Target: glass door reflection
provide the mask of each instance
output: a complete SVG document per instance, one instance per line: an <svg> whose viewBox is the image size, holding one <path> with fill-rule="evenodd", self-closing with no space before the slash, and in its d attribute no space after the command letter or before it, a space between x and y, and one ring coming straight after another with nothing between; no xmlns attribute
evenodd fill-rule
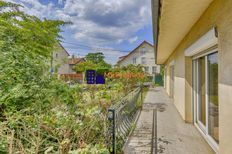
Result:
<svg viewBox="0 0 232 154"><path fill-rule="evenodd" d="M217 58L218 60L218 55L217 53L213 53L213 54L208 55L207 60L208 64L208 132L211 137L218 143L219 143L219 111L218 107L219 103L218 98L218 63Z"/></svg>

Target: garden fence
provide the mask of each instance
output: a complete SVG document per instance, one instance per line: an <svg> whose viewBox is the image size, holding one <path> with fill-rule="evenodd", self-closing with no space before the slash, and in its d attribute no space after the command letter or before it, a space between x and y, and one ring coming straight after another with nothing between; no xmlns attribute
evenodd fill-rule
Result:
<svg viewBox="0 0 232 154"><path fill-rule="evenodd" d="M115 154L116 153L116 149L121 149L122 147L126 141L131 131L132 131L135 126L135 122L137 118L137 116L140 111L142 100L142 87L138 87L133 91L123 98L118 102L114 105L112 106L108 109L109 131L109 136L108 147L111 154Z"/></svg>

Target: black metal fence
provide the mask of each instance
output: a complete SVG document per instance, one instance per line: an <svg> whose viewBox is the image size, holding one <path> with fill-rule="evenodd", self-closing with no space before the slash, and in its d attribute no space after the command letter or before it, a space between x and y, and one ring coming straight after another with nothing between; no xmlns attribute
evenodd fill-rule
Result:
<svg viewBox="0 0 232 154"><path fill-rule="evenodd" d="M142 87L138 87L114 105L109 108L108 110L109 130L109 141L108 145L110 153L115 154L117 149L121 149L131 131L135 126L135 121L141 107L142 101Z"/></svg>

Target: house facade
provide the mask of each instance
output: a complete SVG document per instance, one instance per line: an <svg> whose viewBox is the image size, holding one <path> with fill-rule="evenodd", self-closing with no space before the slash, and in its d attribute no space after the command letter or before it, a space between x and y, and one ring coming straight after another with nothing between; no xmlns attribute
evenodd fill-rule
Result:
<svg viewBox="0 0 232 154"><path fill-rule="evenodd" d="M216 153L225 154L232 154L232 90L232 0L178 0L152 0L153 23L153 27L155 47L156 63L165 65L164 86L169 96L173 98L174 104L181 116L186 122L191 123L196 127L208 143Z"/></svg>
<svg viewBox="0 0 232 154"><path fill-rule="evenodd" d="M75 57L74 55L70 56L69 54L61 44L58 44L58 46L56 50L52 53L52 61L51 63L53 72L55 72L59 74L75 74L77 73L73 70L74 66L81 62L85 61L85 59L83 58Z"/></svg>
<svg viewBox="0 0 232 154"><path fill-rule="evenodd" d="M54 72L58 73L59 74L66 74L70 72L70 67L68 63L69 56L70 56L68 52L65 49L59 42L58 45L55 51L53 51L52 56L51 67L51 71Z"/></svg>
<svg viewBox="0 0 232 154"><path fill-rule="evenodd" d="M80 83L82 83L84 78L82 73L77 73L73 70L74 66L80 64L78 63L82 62L86 60L84 58L80 58L76 57L73 55L70 57L69 53L65 50L63 46L59 43L57 49L52 53L51 70L51 71L56 73L60 76L59 77L66 81L76 81Z"/></svg>
<svg viewBox="0 0 232 154"><path fill-rule="evenodd" d="M75 74L77 73L73 70L74 66L79 64L80 63L86 61L84 60L86 59L82 58L75 57L73 54L72 57L68 59L69 71L68 73L71 74Z"/></svg>
<svg viewBox="0 0 232 154"><path fill-rule="evenodd" d="M131 64L136 65L140 65L144 66L144 68L145 72L149 74L150 76L154 76L156 74L160 73L160 66L155 64L154 49L153 45L146 41L144 41L132 51L128 54L122 57L119 57L119 60L117 64L120 66L125 66Z"/></svg>

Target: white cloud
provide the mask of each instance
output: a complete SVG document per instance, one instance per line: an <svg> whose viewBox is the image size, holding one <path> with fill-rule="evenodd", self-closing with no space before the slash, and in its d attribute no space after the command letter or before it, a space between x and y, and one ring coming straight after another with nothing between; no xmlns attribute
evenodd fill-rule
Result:
<svg viewBox="0 0 232 154"><path fill-rule="evenodd" d="M71 21L75 24L72 27L76 34L75 35L76 39L80 39L86 41L94 41L95 39L99 39L105 41L107 43L120 42L125 41L132 37L134 33L150 22L151 15L150 10L150 0L135 0L131 1L125 0L110 1L106 0L90 0L86 1L82 0L67 0L60 16L66 15L70 15Z"/></svg>
<svg viewBox="0 0 232 154"><path fill-rule="evenodd" d="M62 5L64 0L58 0L58 4Z"/></svg>
<svg viewBox="0 0 232 154"><path fill-rule="evenodd" d="M133 36L135 32L142 28L149 23L151 18L150 5L150 0L109 0L65 0L58 0L58 4L64 4L63 8L58 7L52 1L48 4L43 4L38 0L10 0L24 5L23 10L30 14L35 15L41 17L56 18L68 21L72 21L74 23L71 27L75 33L76 39L80 39L84 40L89 41L96 39L100 39L111 43L115 41L121 42L127 40Z"/></svg>
<svg viewBox="0 0 232 154"><path fill-rule="evenodd" d="M139 37L134 36L137 31L141 29L146 25L151 24L151 13L150 0L57 0L51 1L47 4L42 3L38 0L6 0L9 1L16 2L21 4L24 6L23 10L30 14L35 15L41 18L46 17L50 19L59 19L67 21L71 21L73 24L68 27L73 31L73 36L77 41L86 42L90 45L109 46L113 44L119 44L124 42L128 42L133 43L137 41ZM122 53L116 53L119 55Z"/></svg>
<svg viewBox="0 0 232 154"><path fill-rule="evenodd" d="M54 12L53 12L55 8L55 5L51 2L50 2L46 5L39 2L39 0L6 0L4 1L17 3L22 5L23 7L19 8L23 11L31 15L34 15L40 18L42 18L46 17L51 18L51 16L54 20Z"/></svg>
<svg viewBox="0 0 232 154"><path fill-rule="evenodd" d="M138 40L138 36L136 36L131 38L127 41L132 44L133 43L134 43Z"/></svg>

